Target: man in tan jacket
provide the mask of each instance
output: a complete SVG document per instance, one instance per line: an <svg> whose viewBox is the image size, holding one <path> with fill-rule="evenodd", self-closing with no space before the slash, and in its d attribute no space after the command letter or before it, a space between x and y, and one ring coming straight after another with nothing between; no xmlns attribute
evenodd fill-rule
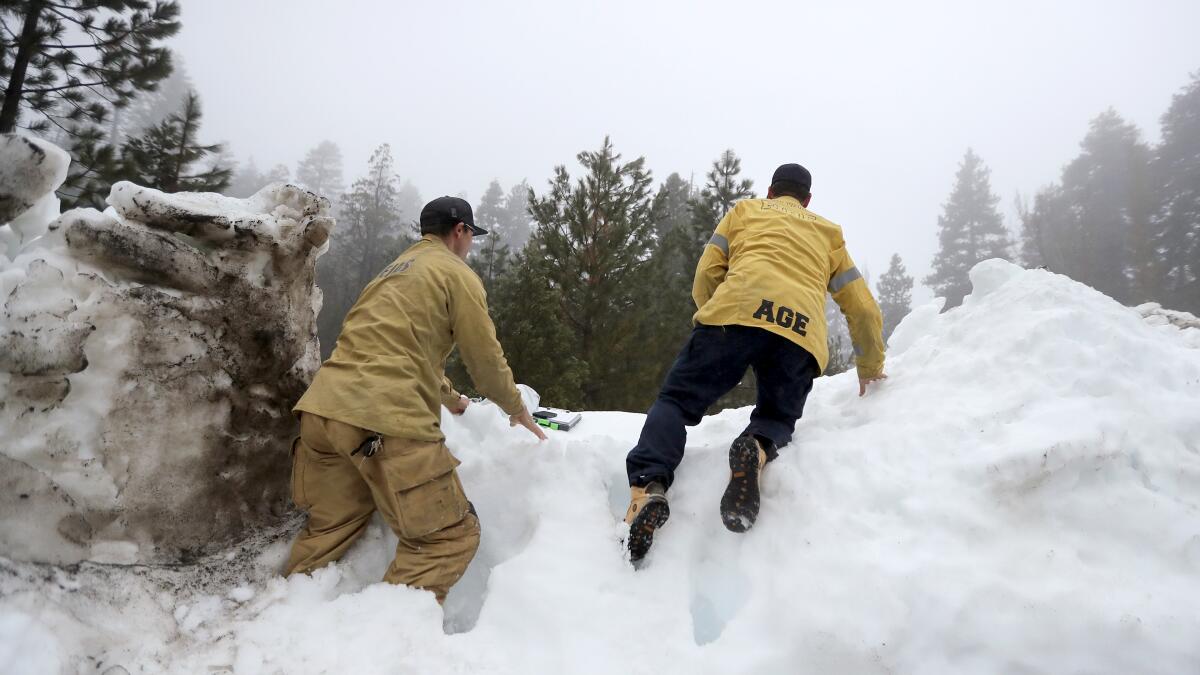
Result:
<svg viewBox="0 0 1200 675"><path fill-rule="evenodd" d="M831 294L847 318L857 362L860 397L869 383L885 377L881 311L849 255L839 226L808 210L812 175L799 164L784 164L776 170L766 199L741 200L723 217L702 255L695 274L693 295L697 308L693 333L668 375L656 402L651 407L636 447L629 454L626 461L632 499L625 519L630 526L628 545L632 560L640 560L649 550L654 532L670 516L665 494L684 455L686 426L697 425L708 408L740 381L749 367L756 373L757 399L748 427L734 440L729 453L731 476L719 506L723 522L730 531L744 532L754 524L759 510L759 479L762 467L777 456L778 448L788 445L814 379L824 370L829 356L824 312L826 293Z"/></svg>
<svg viewBox="0 0 1200 675"><path fill-rule="evenodd" d="M470 204L460 198L441 197L424 206L420 216L422 237L368 284L347 316L333 352L293 410L300 416L301 432L293 448L293 501L308 512L308 521L292 547L285 574L306 573L340 558L365 529L376 509L399 538L396 554L383 580L430 590L441 603L450 587L461 578L478 547L481 526L454 468L460 464L445 445L440 425L440 405L460 415L469 401L454 390L444 374L445 362L455 343L477 389L510 415L510 424L523 426L544 441L545 436L523 404L488 314L485 292L478 277L465 262L475 236L488 232L474 225Z"/></svg>

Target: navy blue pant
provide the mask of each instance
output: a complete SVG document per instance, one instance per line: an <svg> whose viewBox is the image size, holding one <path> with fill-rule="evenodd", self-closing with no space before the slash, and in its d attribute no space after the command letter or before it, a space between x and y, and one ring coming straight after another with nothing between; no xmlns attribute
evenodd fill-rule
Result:
<svg viewBox="0 0 1200 675"><path fill-rule="evenodd" d="M697 325L672 367L655 402L650 409L637 445L628 455L626 462L630 485L643 486L656 480L669 488L674 478L674 471L683 459L686 439L685 427L698 424L709 407L740 382L748 367L753 368L757 381L757 399L749 425L743 433L760 436L780 448L790 442L795 426L818 371L816 360L809 352L787 339L763 329L738 325L720 326ZM768 452L774 458L775 447Z"/></svg>

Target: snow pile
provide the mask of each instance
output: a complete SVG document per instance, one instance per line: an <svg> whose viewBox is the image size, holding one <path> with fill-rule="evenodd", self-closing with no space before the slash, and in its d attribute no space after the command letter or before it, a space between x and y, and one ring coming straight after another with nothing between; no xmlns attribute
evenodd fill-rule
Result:
<svg viewBox="0 0 1200 675"><path fill-rule="evenodd" d="M44 142L0 136L0 205L34 204L1 231L7 244L0 254L0 551L10 558L63 564L86 560L118 563L187 561L225 548L259 528L276 528L291 518L288 508L288 448L297 426L287 410L303 390L319 363L314 324L321 297L314 285L316 258L324 251L332 224L326 199L292 186L272 185L245 201L213 195L168 194L123 182L113 188L109 211L75 210L58 217L53 191L66 175L65 153ZM38 210L52 201L50 215Z"/></svg>
<svg viewBox="0 0 1200 675"><path fill-rule="evenodd" d="M590 412L578 428L539 445L487 403L442 421L485 530L478 556L441 611L428 593L377 583L392 552L391 536L375 525L343 563L294 580L278 578L288 541L263 538L189 568L83 566L70 570L14 563L0 565L0 642L12 660L0 667L8 673L54 672L56 666L97 672L376 673L439 672L504 673L908 673L1182 673L1200 661L1200 371L1194 328L1163 330L1134 311L1064 277L989 260L972 271L976 291L962 307L939 316L937 304L917 309L897 330L889 362L890 379L859 400L853 373L818 380L795 440L764 473L764 508L755 529L742 536L725 531L718 515L728 444L748 421L748 408L708 417L689 434L688 453L670 495L672 512L643 568L635 571L623 556L624 454L637 438L642 415Z"/></svg>
<svg viewBox="0 0 1200 675"><path fill-rule="evenodd" d="M1135 308L1145 319L1149 323L1168 333L1179 333L1181 338L1191 347L1200 348L1200 319L1191 313L1164 309L1159 303L1146 303Z"/></svg>

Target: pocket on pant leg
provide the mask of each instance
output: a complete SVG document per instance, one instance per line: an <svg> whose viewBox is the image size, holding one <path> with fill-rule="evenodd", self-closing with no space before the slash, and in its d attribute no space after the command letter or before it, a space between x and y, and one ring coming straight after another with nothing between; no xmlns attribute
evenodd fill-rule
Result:
<svg viewBox="0 0 1200 675"><path fill-rule="evenodd" d="M396 517L403 536L407 538L419 538L460 522L469 512L469 504L454 471L458 462L444 445L440 444L428 444L386 457L388 485L393 490L396 504Z"/></svg>
<svg viewBox="0 0 1200 675"><path fill-rule="evenodd" d="M304 483L309 461L307 447L298 436L293 442L292 449L292 500L298 509L307 510L312 506L307 496Z"/></svg>

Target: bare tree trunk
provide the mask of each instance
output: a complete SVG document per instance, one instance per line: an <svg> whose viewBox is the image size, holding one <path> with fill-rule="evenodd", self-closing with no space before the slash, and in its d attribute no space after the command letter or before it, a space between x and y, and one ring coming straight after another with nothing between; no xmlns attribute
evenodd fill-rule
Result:
<svg viewBox="0 0 1200 675"><path fill-rule="evenodd" d="M15 56L9 80L9 84L4 96L3 106L0 110L0 133L12 133L15 129L28 65L36 49L37 25L46 0L30 0L26 12L25 20Z"/></svg>

